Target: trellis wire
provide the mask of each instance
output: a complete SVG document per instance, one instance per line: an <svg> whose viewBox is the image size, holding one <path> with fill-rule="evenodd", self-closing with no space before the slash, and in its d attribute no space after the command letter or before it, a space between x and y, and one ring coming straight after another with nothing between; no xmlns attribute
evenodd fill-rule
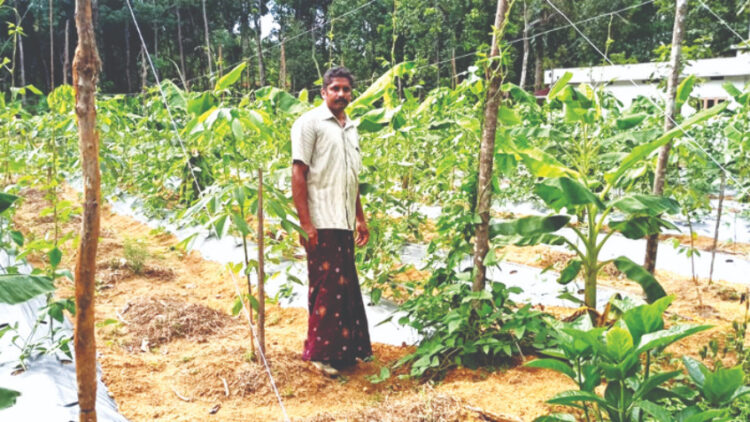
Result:
<svg viewBox="0 0 750 422"><path fill-rule="evenodd" d="M692 144L718 166L727 176L731 180L735 183L738 188L742 190L743 196L747 194L747 189L734 177L732 173L702 147L693 136L689 134L687 130L680 125L672 116L667 115L667 118L674 124L676 128L679 128L688 140ZM570 19L567 15L560 10L551 0L546 0L551 7L567 21L571 24L571 25L587 43L611 65L615 65ZM649 97L645 97L652 105L666 115L665 109L660 106ZM626 77L625 79L629 81L634 87L638 88L641 86L633 80Z"/></svg>
<svg viewBox="0 0 750 422"><path fill-rule="evenodd" d="M187 150L177 128L177 125L174 119L165 94L161 86L157 72L149 54L137 20L134 13L130 0L126 0L133 21L152 71L154 75L155 81L161 95L170 120L175 133L177 137L189 168L196 184L196 189L201 193L199 184L188 155ZM262 348L258 346L258 351L261 357L270 381L270 383L283 413L285 420L289 421L284 405ZM255 338L257 338L254 326L250 321L250 316L245 305L233 272L232 275L239 299L247 315L251 330L251 335ZM206 206L206 210L210 212Z"/></svg>

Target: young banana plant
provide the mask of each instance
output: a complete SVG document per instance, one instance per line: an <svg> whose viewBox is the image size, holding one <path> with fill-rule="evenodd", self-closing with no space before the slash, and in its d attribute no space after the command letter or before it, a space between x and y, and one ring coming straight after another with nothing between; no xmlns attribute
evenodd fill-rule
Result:
<svg viewBox="0 0 750 422"><path fill-rule="evenodd" d="M656 129L636 130L647 115L617 115L602 108L602 96L586 85L576 88L567 84L571 77L568 73L549 92L550 107L561 107L564 120L572 134L565 149L568 166L549 153L529 144L524 137L509 137L505 140L503 153L512 155L518 161L523 163L532 175L543 180L535 185L533 193L556 213L546 216L532 216L494 224L491 229L493 236L501 236L504 243L524 246L540 244L565 245L577 255L562 271L558 281L565 285L580 275L585 283L584 303L593 313L596 306L597 276L605 265L612 263L630 279L641 285L649 303L665 295L664 290L653 276L636 263L624 256L604 261L598 260L603 247L616 232L630 239L638 239L660 232L662 228L676 228L661 216L665 213L676 214L680 207L674 199L647 194L632 193L635 182L647 172L651 154L687 129L714 116L726 107L724 103L696 114L681 122L680 126L666 132ZM608 154L609 161L599 159L602 145L622 144L635 146L618 154ZM600 140L597 136L605 125L614 136ZM682 84L677 96L684 101L687 97L689 89ZM576 236L572 239L556 233L565 227ZM603 168L608 162L613 163L609 169Z"/></svg>

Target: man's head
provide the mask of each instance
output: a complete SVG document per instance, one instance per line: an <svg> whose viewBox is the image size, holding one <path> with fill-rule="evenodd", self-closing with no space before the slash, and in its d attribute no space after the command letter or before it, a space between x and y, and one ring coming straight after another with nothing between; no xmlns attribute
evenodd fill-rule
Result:
<svg viewBox="0 0 750 422"><path fill-rule="evenodd" d="M352 93L352 89L354 82L353 76L349 70L343 67L336 67L328 70L323 77L323 86L321 90L321 95L329 108L335 115L343 111L351 101Z"/></svg>

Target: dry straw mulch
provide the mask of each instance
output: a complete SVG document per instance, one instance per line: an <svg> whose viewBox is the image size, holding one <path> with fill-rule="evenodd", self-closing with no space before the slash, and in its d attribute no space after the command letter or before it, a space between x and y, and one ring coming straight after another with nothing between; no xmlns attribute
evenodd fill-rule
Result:
<svg viewBox="0 0 750 422"><path fill-rule="evenodd" d="M129 302L121 313L126 323L131 340L127 345L137 347L143 344L146 338L148 346L152 347L167 343L178 338L185 338L192 341L203 342L210 336L220 333L230 320L229 316L223 313L199 304L191 304L170 298L148 297L138 297Z"/></svg>

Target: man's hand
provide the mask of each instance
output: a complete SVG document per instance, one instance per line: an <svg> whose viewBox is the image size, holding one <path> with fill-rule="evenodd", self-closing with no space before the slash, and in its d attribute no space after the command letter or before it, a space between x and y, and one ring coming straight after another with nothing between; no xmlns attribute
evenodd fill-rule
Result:
<svg viewBox="0 0 750 422"><path fill-rule="evenodd" d="M303 225L302 227L307 235L307 239L300 234L300 244L305 248L307 252L312 252L317 247L318 241L318 234L317 230L314 226L310 225Z"/></svg>
<svg viewBox="0 0 750 422"><path fill-rule="evenodd" d="M360 247L365 246L369 239L369 231L365 222L363 221L358 221L356 227L357 236L356 237L356 245Z"/></svg>

